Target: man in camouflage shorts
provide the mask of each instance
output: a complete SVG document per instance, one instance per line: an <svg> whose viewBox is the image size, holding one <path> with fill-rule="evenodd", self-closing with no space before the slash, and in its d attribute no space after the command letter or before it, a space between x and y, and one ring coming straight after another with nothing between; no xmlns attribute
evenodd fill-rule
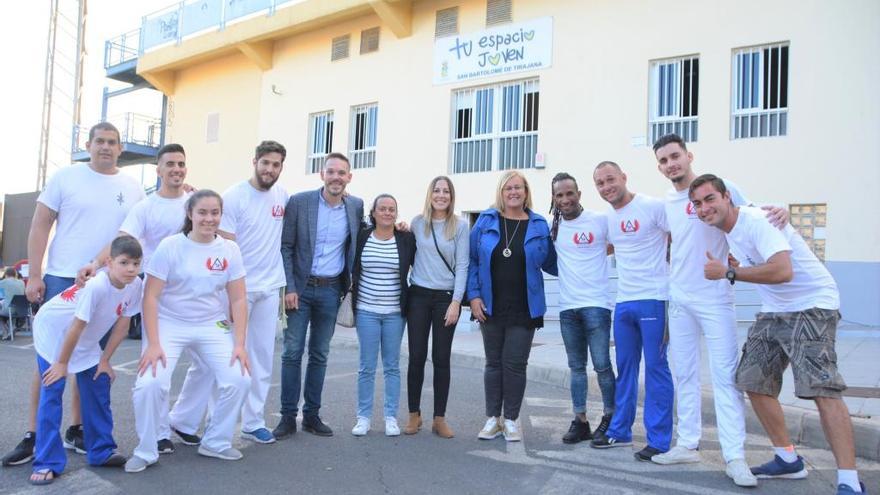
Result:
<svg viewBox="0 0 880 495"><path fill-rule="evenodd" d="M758 478L798 479L807 477L803 459L797 455L791 442L778 398L785 368L791 363L795 381L795 395L816 401L826 439L830 445L838 465L838 495L864 492L855 467L855 452L852 426L847 407L840 397L846 386L838 371L834 346L839 313L839 293L834 279L790 224L780 231L767 222L763 211L758 208L733 206L723 180L709 173L694 180L689 189L689 196L701 220L724 231L731 253L738 262L730 266L723 260L714 259L709 252L703 274L710 280L726 279L732 284L738 280L755 283L762 302L762 308L749 332L736 375L736 386L747 393L756 414L770 437L776 456L769 462L751 469Z"/></svg>

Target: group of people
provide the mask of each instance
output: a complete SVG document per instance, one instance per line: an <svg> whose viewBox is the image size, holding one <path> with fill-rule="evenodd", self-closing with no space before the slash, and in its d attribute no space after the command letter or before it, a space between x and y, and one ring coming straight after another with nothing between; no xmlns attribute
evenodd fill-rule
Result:
<svg viewBox="0 0 880 495"><path fill-rule="evenodd" d="M529 182L518 170L501 174L493 206L481 213L472 228L455 214L455 189L449 176L430 181L421 213L411 223L399 222L397 201L390 193L376 196L364 222L364 202L345 190L353 176L346 156L329 153L321 169L322 188L289 196L278 182L287 152L277 141L262 141L254 152L253 175L221 194L186 187L186 155L181 145L168 144L158 152L159 190L146 199L138 183L118 173L119 133L112 125L102 122L91 129L87 146L92 161L59 170L39 197L28 244L31 275L25 292L32 302L44 302L33 321L37 368L31 392L31 428L3 465L33 463L32 484L48 484L65 470L65 447L87 454L89 464L140 472L174 449L171 433L203 455L231 461L243 456L231 443L240 420L241 437L264 445L295 434L302 396L302 430L328 437L334 432L320 417L323 385L331 341L341 307L352 311L361 349L353 436L364 436L371 429L376 368L381 355L384 378L384 434L416 434L422 427L421 393L430 340L433 374L432 432L445 439L455 435L446 419L452 342L463 304L479 324L484 342L486 422L477 437L521 440L519 421L532 340L545 315L544 272L559 276L560 325L571 372L572 421L564 443L590 442L597 449L632 445L642 355L645 361L644 421L648 443L634 457L664 465L700 461L700 341L705 339L711 367L719 438L728 476L739 486L755 486L762 477L801 478L808 475L788 436L778 397L783 370L791 363L798 397L815 400L839 468L839 493L860 493L850 419L839 393L846 387L837 371L834 344L839 304L836 282L789 224L786 209L753 207L730 181L692 172L692 156L680 136L663 136L653 147L658 167L673 187L663 201L629 191L623 168L611 161L600 162L591 175L597 192L611 207L606 213L584 210L576 177L562 172L552 179L552 223L534 210ZM144 341L133 398L139 444L129 458L116 453L108 393L114 375L109 360L128 330L130 316L143 314ZM738 280L757 284L764 304L738 360L732 286ZM749 469L745 457L744 390L774 445L774 459ZM286 313L281 360L281 419L270 432L263 416L271 379L278 312L282 305ZM604 413L593 430L586 415L588 353L600 386ZM409 415L402 429L398 422L401 341L405 329L408 336L407 402ZM176 404L169 405L170 376L184 350L192 360ZM61 439L61 398L68 373L76 375L70 428ZM614 253L618 276L616 301L611 300L608 253ZM43 257L53 223L56 229L43 275ZM610 335L613 323L617 377L611 364ZM678 418L677 443L672 447L674 402ZM197 435L206 414L210 415L202 436Z"/></svg>

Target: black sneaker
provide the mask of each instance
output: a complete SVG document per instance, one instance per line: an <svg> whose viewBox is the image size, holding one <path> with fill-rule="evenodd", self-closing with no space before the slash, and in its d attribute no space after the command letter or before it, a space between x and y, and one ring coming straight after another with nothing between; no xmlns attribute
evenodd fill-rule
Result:
<svg viewBox="0 0 880 495"><path fill-rule="evenodd" d="M84 436L82 423L78 425L72 425L66 430L63 443L65 449L73 450L78 454L86 454L84 442Z"/></svg>
<svg viewBox="0 0 880 495"><path fill-rule="evenodd" d="M305 416L302 422L303 430L310 433L320 436L328 437L333 436L333 432L331 428L324 423L322 421L319 416L315 415L313 416Z"/></svg>
<svg viewBox="0 0 880 495"><path fill-rule="evenodd" d="M582 422L579 417L576 417L571 423L569 430L562 438L562 439L565 444L573 444L592 439L592 435L590 429L589 422Z"/></svg>
<svg viewBox="0 0 880 495"><path fill-rule="evenodd" d="M161 439L157 442L158 452L160 454L170 454L174 453L174 446L170 439Z"/></svg>
<svg viewBox="0 0 880 495"><path fill-rule="evenodd" d="M661 451L651 446L647 446L634 454L635 460L646 462L650 462L653 457L658 454L662 453Z"/></svg>
<svg viewBox="0 0 880 495"><path fill-rule="evenodd" d="M296 415L283 415L280 422L272 432L273 436L278 440L286 438L296 433L297 430Z"/></svg>
<svg viewBox="0 0 880 495"><path fill-rule="evenodd" d="M600 432L603 434L607 433L607 431L610 425L613 415L614 414L610 413L602 416L600 423L594 431L594 435Z"/></svg>
<svg viewBox="0 0 880 495"><path fill-rule="evenodd" d="M605 433L599 432L594 432L593 438L591 442L591 447L599 449L603 449L617 447L632 446L632 441L622 441L612 437L608 437Z"/></svg>
<svg viewBox="0 0 880 495"><path fill-rule="evenodd" d="M34 456L35 438L35 432L30 431L26 432L24 437L14 449L2 458L2 466L15 466L25 464L33 460Z"/></svg>
<svg viewBox="0 0 880 495"><path fill-rule="evenodd" d="M185 433L176 429L177 428L172 428L172 430L181 440L185 445L194 446L200 445L201 441L201 437L195 434L191 434Z"/></svg>
<svg viewBox="0 0 880 495"><path fill-rule="evenodd" d="M113 468L124 467L126 463L127 459L122 454L114 453L99 466L104 467L108 467Z"/></svg>

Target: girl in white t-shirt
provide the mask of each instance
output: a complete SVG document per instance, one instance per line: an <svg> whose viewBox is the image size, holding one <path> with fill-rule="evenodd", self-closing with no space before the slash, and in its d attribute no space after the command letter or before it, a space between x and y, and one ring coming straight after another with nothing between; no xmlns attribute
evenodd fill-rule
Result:
<svg viewBox="0 0 880 495"><path fill-rule="evenodd" d="M186 218L182 232L164 239L158 246L145 270L147 276L144 294L143 320L148 342L141 359L138 378L133 391L137 431L141 441L126 465L127 472L140 472L158 460L156 429L170 384L171 376L181 352L185 349L197 354L212 372L217 386L216 403L198 451L201 455L227 460L239 460L243 455L231 446L236 420L250 382L245 341L247 318L245 273L239 248L236 244L217 235L222 213L222 199L215 191L202 190L193 194L186 203ZM226 300L228 296L233 322L226 321Z"/></svg>

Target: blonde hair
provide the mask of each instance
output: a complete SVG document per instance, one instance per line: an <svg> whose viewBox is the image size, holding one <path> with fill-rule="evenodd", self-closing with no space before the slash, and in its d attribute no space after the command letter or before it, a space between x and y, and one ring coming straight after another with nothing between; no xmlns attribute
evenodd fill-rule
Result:
<svg viewBox="0 0 880 495"><path fill-rule="evenodd" d="M426 195L422 215L425 226L425 235L431 234L434 209L432 203L432 193L438 182L445 181L449 187L450 195L450 201L446 213L444 232L444 236L449 240L453 239L456 233L458 218L454 213L455 201L455 190L452 181L446 176L436 176L429 184Z"/></svg>
<svg viewBox="0 0 880 495"><path fill-rule="evenodd" d="M504 210L503 189L510 180L517 177L521 179L523 182L526 193L526 196L523 207L532 210L532 196L530 187L527 180L523 174L516 170L512 170L503 174L500 179L497 187L495 203L493 206L498 211L503 212Z"/></svg>

